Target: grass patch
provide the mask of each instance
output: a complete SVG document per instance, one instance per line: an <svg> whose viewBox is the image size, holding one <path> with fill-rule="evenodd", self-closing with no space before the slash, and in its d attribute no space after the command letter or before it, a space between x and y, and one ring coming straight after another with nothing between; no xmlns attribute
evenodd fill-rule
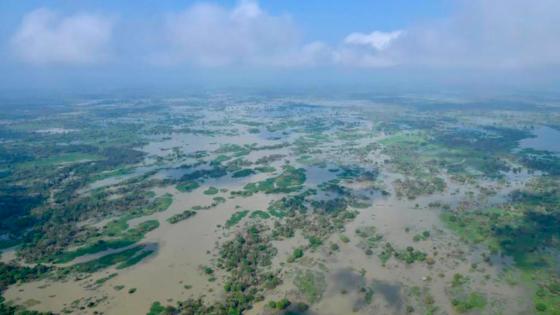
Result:
<svg viewBox="0 0 560 315"><path fill-rule="evenodd" d="M139 224L138 226L127 231L118 239L104 240L98 240L93 243L77 249L73 251L67 251L58 256L55 261L58 263L64 263L69 262L80 256L93 254L112 249L117 249L129 246L143 239L145 234L159 227L159 222L156 220L149 220Z"/></svg>
<svg viewBox="0 0 560 315"><path fill-rule="evenodd" d="M203 192L206 195L214 195L218 193L219 191L219 189L215 187L212 186L210 187Z"/></svg>
<svg viewBox="0 0 560 315"><path fill-rule="evenodd" d="M226 221L225 226L226 228L230 228L236 225L244 218L248 215L250 211L248 210L242 210L244 211L239 211L231 215L231 217Z"/></svg>
<svg viewBox="0 0 560 315"><path fill-rule="evenodd" d="M306 272L299 271L294 280L294 284L298 289L301 294L305 297L308 302L312 303L316 303L321 299L323 295L327 285L324 274L316 271L307 270Z"/></svg>
<svg viewBox="0 0 560 315"><path fill-rule="evenodd" d="M125 266L130 264L126 262L134 258L137 255L141 255L145 246L139 245L123 251L103 256L97 259L92 260L87 262L77 264L73 266L72 265L72 269L79 272L92 273L109 267L113 265L119 264L121 270ZM146 256L142 256L143 259Z"/></svg>
<svg viewBox="0 0 560 315"><path fill-rule="evenodd" d="M254 170L250 169L243 169L233 173L232 176L234 178L238 178L247 177L256 173Z"/></svg>
<svg viewBox="0 0 560 315"><path fill-rule="evenodd" d="M95 282L95 284L100 285L104 284L107 281L117 276L119 274L117 273L113 273L105 277L97 279Z"/></svg>
<svg viewBox="0 0 560 315"><path fill-rule="evenodd" d="M41 167L46 167L58 165L63 164L90 161L100 160L102 158L96 155L84 153L77 152L75 153L69 153L37 160L26 162L19 165L24 168Z"/></svg>
<svg viewBox="0 0 560 315"><path fill-rule="evenodd" d="M485 297L481 293L472 292L461 298L456 298L452 300L452 304L455 309L460 313L464 313L469 312L476 309L480 310L485 308L487 301Z"/></svg>
<svg viewBox="0 0 560 315"><path fill-rule="evenodd" d="M304 186L302 186L306 179L305 170L301 168L295 168L289 165L284 167L283 173L276 177L269 178L262 181L245 185L243 195L250 195L257 192L272 193L288 193L300 190Z"/></svg>
<svg viewBox="0 0 560 315"><path fill-rule="evenodd" d="M127 175L132 173L133 169L131 168L127 168L123 167L115 170L103 172L92 176L91 179L92 182L112 177L118 177Z"/></svg>
<svg viewBox="0 0 560 315"><path fill-rule="evenodd" d="M262 166L260 167L256 167L255 170L262 173L271 173L276 171L276 168L275 168L271 166Z"/></svg>
<svg viewBox="0 0 560 315"><path fill-rule="evenodd" d="M166 314L166 308L159 302L153 302L147 315L161 315Z"/></svg>
<svg viewBox="0 0 560 315"><path fill-rule="evenodd" d="M297 248L295 248L292 253L288 258L287 260L290 264L291 263L304 256L304 252L303 248L299 247Z"/></svg>
<svg viewBox="0 0 560 315"><path fill-rule="evenodd" d="M270 218L270 214L264 211L260 210L256 210L251 213L250 218L255 218L266 219Z"/></svg>
<svg viewBox="0 0 560 315"><path fill-rule="evenodd" d="M177 185L176 188L181 192L190 192L198 188L201 185L197 182L193 181L186 181Z"/></svg>
<svg viewBox="0 0 560 315"><path fill-rule="evenodd" d="M138 263L148 256L155 252L154 250L145 250L134 256L127 259L116 266L117 269L124 269L132 266Z"/></svg>

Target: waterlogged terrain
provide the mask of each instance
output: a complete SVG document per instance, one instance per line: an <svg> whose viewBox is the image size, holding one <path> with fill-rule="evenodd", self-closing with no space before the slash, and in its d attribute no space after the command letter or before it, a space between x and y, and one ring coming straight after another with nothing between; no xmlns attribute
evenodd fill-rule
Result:
<svg viewBox="0 0 560 315"><path fill-rule="evenodd" d="M1 314L224 314L560 314L560 109L551 102L509 106L500 100L464 101L414 97L371 97L331 100L313 98L243 97L222 94L169 99L105 99L34 105L21 104L0 112L0 266Z"/></svg>

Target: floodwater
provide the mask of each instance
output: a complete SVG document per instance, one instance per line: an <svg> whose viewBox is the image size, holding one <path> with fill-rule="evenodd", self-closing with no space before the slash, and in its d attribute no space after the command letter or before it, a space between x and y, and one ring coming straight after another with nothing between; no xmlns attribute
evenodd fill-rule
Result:
<svg viewBox="0 0 560 315"><path fill-rule="evenodd" d="M336 243L341 248L334 252L324 248L306 252L301 261L285 263L294 248L307 245L307 240L298 232L294 238L271 242L279 251L270 268L282 270L283 284L266 293L266 300L256 304L247 314L267 314L266 301L287 297L297 301L302 295L293 283L294 277L299 271L312 270L323 274L327 282L322 298L310 307L309 314L335 315L344 314L405 314L408 306L414 305L427 313L422 300L412 294L416 287L428 292L438 307L437 314L455 314L449 299L449 284L455 273L468 274L471 280L471 290L487 293L493 304L488 308L496 314L528 314L524 288L510 286L497 280L508 263L497 260L479 270L472 271L472 263L480 263L483 249L469 247L445 228L440 220L440 210L427 206L434 202L455 206L469 198L468 191L478 191L483 185L501 192L478 202L500 202L511 189L522 187L530 176L523 172L512 179L508 185L480 180L479 186L457 183L446 176L447 190L432 196L422 196L414 200L399 199L393 194L385 197L375 193L371 182L343 181L342 185L363 196L369 205L360 208L358 216L345 226L344 234L351 240L347 243L340 242L340 233L334 233L324 244ZM306 169L306 188L312 188L336 178L338 173L334 169L349 165L357 165L367 169L376 169L386 158L375 151L356 156L348 153L380 140L382 136L370 132L372 125L353 115L341 115L330 118L348 120L356 130L368 130L346 139L335 132L341 130L336 126L324 133L328 139L314 146L312 155L319 163L298 160L299 156L289 147L253 151L244 158L251 162L271 154L282 154L282 158L270 163L277 171L269 174L259 173L242 178L225 177L205 180L200 187L189 193L178 192L173 186L153 189L157 196L169 193L174 197L169 210L129 221L130 226L149 219L158 219L161 227L149 233L141 243L156 248L155 253L140 263L124 270L109 269L97 272L84 279L68 279L64 281L44 280L11 286L3 293L7 301L25 305L34 310L60 312L74 303L85 307L79 314L91 314L95 311L105 314L145 314L154 300L171 305L189 298L203 297L210 302L224 298L223 281L227 275L215 268L216 280L212 281L202 270L203 266L213 266L217 258L219 245L230 238L250 219L248 215L235 227L226 230L224 223L238 210L266 210L271 202L279 199L284 195L257 193L249 197L231 197L229 192L242 190L245 184L277 175L285 163ZM199 168L181 168L180 165L197 161L191 157L184 159L171 155L181 153L186 155L208 150L207 162L217 156L213 151L225 144L277 145L287 141L291 143L307 134L301 130L284 133L267 131L262 125L258 134L247 133L248 126L235 125L235 132L222 127L217 135L176 133L163 137L156 137L141 149L149 154L148 161L164 160L143 166L132 175L110 178L94 183L90 189L110 186L149 170L158 169L154 177L176 179ZM383 237L382 243L389 242L400 249L410 246L428 253L434 261L433 265L422 263L407 264L393 258L384 265L378 257L379 247L370 256L365 253L355 232L359 228L373 226ZM560 151L560 132L546 126L535 130L537 138L523 140L521 146ZM209 209L197 211L195 216L175 224L167 223L168 218L193 207L210 205L217 195L227 200ZM376 185L390 189L394 180L402 176L382 167ZM430 230L430 238L414 243L413 236ZM210 186L226 190L210 196L203 193ZM366 301L362 290L365 286L374 292L371 301ZM94 281L118 273L100 285ZM95 308L86 308L90 301L98 302ZM1 257L15 258L12 253ZM321 111L321 116L333 113ZM134 287L136 292L128 293Z"/></svg>
<svg viewBox="0 0 560 315"><path fill-rule="evenodd" d="M530 138L524 139L520 141L520 148L528 148L536 150L551 151L551 152L560 153L560 131L547 126L542 126L533 130L532 132L535 136L534 138Z"/></svg>

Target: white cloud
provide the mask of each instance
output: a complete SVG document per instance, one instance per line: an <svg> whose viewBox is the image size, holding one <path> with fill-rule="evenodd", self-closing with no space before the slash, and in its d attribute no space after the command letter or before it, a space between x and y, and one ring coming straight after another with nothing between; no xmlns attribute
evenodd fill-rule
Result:
<svg viewBox="0 0 560 315"><path fill-rule="evenodd" d="M333 50L333 62L338 65L351 67L370 68L377 68L388 67L396 65L396 61L383 51L390 49L392 44L405 33L400 30L396 30L389 32L374 31L368 34L362 33L352 33L348 35L340 46Z"/></svg>
<svg viewBox="0 0 560 315"><path fill-rule="evenodd" d="M344 43L351 45L362 45L369 46L379 51L383 50L389 47L393 41L400 37L403 32L399 30L398 31L386 32L374 31L369 34L357 33L352 33L345 38Z"/></svg>
<svg viewBox="0 0 560 315"><path fill-rule="evenodd" d="M397 64L394 60L385 56L369 50L358 49L347 47L341 47L333 52L333 62L338 65L346 66L350 67L367 68L382 68L389 67L393 66Z"/></svg>
<svg viewBox="0 0 560 315"><path fill-rule="evenodd" d="M12 48L23 61L33 64L85 64L108 60L110 48L116 48L113 61L125 63L145 63L147 58L151 63L162 65L192 65L210 67L237 65L260 67L332 67L375 68L399 65L408 66L487 68L513 68L544 67L560 64L560 0L457 0L455 9L446 18L428 21L400 30L384 31L374 30L358 30L332 43L303 39L295 21L288 15L272 15L261 8L256 0L241 0L233 8L202 2L154 20L120 24L113 35L113 20L90 14L78 14L62 16L45 9L38 9L27 14L12 39ZM115 35L120 41L111 41ZM119 45L109 48L111 43Z"/></svg>
<svg viewBox="0 0 560 315"><path fill-rule="evenodd" d="M444 68L495 69L525 69L560 65L560 1L554 0L531 1L527 0L463 0L455 2L456 8L447 18L429 21L415 25L404 31L361 33L352 33L345 38L344 44L334 51L336 63L356 67L385 67L397 65L412 66L424 66Z"/></svg>
<svg viewBox="0 0 560 315"><path fill-rule="evenodd" d="M396 63L448 67L489 68L521 68L560 65L560 5L560 1L554 0L531 1L527 0L463 0L458 2L456 9L448 18L418 25L409 29L406 35L394 41L386 52L390 52Z"/></svg>
<svg viewBox="0 0 560 315"><path fill-rule="evenodd" d="M195 4L181 12L169 15L166 20L163 35L162 49L152 59L155 63L173 65L184 63L200 66L216 67L234 65L285 67L327 66L338 65L360 67L386 67L394 64L392 60L377 56L379 52L390 47L391 43L402 35L402 31L386 32L375 31L370 34L352 33L340 45L332 46L320 41L315 41L306 43L301 40L300 32L292 19L288 16L273 16L262 10L256 1L246 0L240 2L232 8L204 3Z"/></svg>
<svg viewBox="0 0 560 315"><path fill-rule="evenodd" d="M206 66L219 66L235 64L256 65L273 65L277 64L288 65L293 63L300 64L304 58L297 53L301 50L305 53L309 50L301 42L298 30L289 16L272 16L263 11L255 1L240 1L236 7L230 9L210 4L196 4L177 14L172 14L167 17L164 29L164 49L157 54L156 62L169 64L184 63Z"/></svg>
<svg viewBox="0 0 560 315"><path fill-rule="evenodd" d="M11 43L13 50L22 61L36 65L59 64L86 64L95 63L105 60L108 56L109 43L111 39L113 23L110 19L88 14L79 14L62 17L49 9L37 9L25 15L18 30L12 38Z"/></svg>

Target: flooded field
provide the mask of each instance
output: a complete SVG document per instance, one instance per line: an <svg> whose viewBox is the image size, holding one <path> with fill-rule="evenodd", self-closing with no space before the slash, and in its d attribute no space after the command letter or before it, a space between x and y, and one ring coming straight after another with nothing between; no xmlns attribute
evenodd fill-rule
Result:
<svg viewBox="0 0 560 315"><path fill-rule="evenodd" d="M56 185L51 185L46 198L35 210L37 235L5 234L13 244L2 251L2 263L28 274L6 284L2 294L6 306L44 312L87 314L452 314L556 314L560 313L558 225L548 223L558 219L560 160L549 152L560 152L560 132L549 127L526 128L527 114L513 120L510 112L489 109L487 113L451 111L417 111L404 105L386 105L371 101L339 103L317 100L270 99L245 100L209 98L202 103L188 99L168 101L156 109L128 108L127 112L109 103L90 109L89 128L73 129L72 124L55 120L48 128L37 126L45 145L78 139L97 150L87 148L90 159L70 158L65 152L44 158L45 170L65 172ZM111 135L95 132L98 124L111 124ZM77 183L74 172L89 172ZM559 123L557 114L550 116L550 123ZM24 161L16 170L26 171Z"/></svg>

